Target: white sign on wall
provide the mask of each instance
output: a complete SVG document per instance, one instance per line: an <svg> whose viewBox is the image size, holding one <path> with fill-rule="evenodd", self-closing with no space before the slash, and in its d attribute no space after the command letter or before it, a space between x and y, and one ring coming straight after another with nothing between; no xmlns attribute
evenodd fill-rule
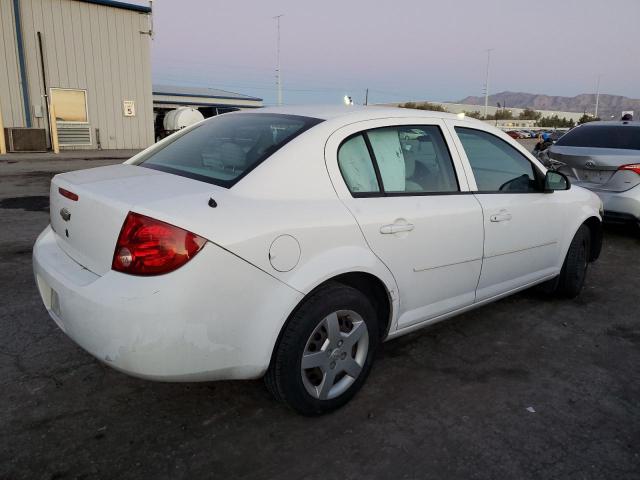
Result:
<svg viewBox="0 0 640 480"><path fill-rule="evenodd" d="M123 112L125 117L134 117L135 115L135 101L131 100L124 100L123 103Z"/></svg>

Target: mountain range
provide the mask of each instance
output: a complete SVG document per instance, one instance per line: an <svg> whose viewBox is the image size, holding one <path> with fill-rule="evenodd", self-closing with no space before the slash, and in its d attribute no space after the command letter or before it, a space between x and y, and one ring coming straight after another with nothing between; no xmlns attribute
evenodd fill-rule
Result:
<svg viewBox="0 0 640 480"><path fill-rule="evenodd" d="M551 110L582 113L584 112L593 114L595 109L596 94L581 94L573 97L555 96L517 92L504 91L489 96L489 105L494 106L499 102L501 106L516 108L531 108L535 110ZM640 99L634 99L623 96L606 94L599 94L598 115L601 119L619 118L622 111L631 110L635 112L635 118L640 117ZM484 97L476 96L469 96L453 103L484 105Z"/></svg>

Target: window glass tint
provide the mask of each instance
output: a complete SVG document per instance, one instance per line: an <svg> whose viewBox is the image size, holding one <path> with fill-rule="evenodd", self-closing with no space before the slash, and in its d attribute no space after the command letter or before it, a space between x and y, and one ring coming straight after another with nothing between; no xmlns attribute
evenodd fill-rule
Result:
<svg viewBox="0 0 640 480"><path fill-rule="evenodd" d="M458 185L451 157L438 126L415 126L407 127L403 126L371 130L367 133L381 176L385 192L394 193L410 192L421 193L433 193L458 191Z"/></svg>
<svg viewBox="0 0 640 480"><path fill-rule="evenodd" d="M573 129L567 133L558 140L557 145L562 146L569 146L599 148L626 149L640 150L640 127L625 125L586 125Z"/></svg>
<svg viewBox="0 0 640 480"><path fill-rule="evenodd" d="M531 192L537 191L533 166L529 160L503 140L489 133L479 130L455 127L468 159L471 165L477 185L479 191Z"/></svg>
<svg viewBox="0 0 640 480"><path fill-rule="evenodd" d="M353 193L364 193L379 192L379 188L374 168L366 144L362 135L357 135L344 142L340 148L338 154L338 162L340 170L349 189Z"/></svg>
<svg viewBox="0 0 640 480"><path fill-rule="evenodd" d="M140 165L228 187L238 179L276 151L289 141L322 120L312 118L289 115L258 113L232 113L211 118L192 129L141 161Z"/></svg>

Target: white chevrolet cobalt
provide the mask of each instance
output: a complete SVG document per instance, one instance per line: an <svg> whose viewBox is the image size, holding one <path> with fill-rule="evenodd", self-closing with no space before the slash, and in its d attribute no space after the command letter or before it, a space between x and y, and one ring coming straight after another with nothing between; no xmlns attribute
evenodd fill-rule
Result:
<svg viewBox="0 0 640 480"><path fill-rule="evenodd" d="M572 297L580 293L589 263L600 255L602 203L594 193L571 185L563 174L549 171L507 135L482 122L442 113L378 107L292 107L223 114L178 132L121 164L61 174L52 178L50 224L34 245L33 262L38 288L50 316L67 335L102 362L134 376L162 381L202 381L264 377L272 394L304 414L319 414L343 405L363 386L380 341L402 335L540 283L547 292Z"/></svg>

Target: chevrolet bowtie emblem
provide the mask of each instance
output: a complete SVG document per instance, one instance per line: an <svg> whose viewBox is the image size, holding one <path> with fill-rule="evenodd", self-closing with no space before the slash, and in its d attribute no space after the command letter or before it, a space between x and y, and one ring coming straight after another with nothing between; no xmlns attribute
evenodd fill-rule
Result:
<svg viewBox="0 0 640 480"><path fill-rule="evenodd" d="M60 213L60 215L64 221L69 221L71 217L71 215L70 211L66 208L62 208L59 213Z"/></svg>

